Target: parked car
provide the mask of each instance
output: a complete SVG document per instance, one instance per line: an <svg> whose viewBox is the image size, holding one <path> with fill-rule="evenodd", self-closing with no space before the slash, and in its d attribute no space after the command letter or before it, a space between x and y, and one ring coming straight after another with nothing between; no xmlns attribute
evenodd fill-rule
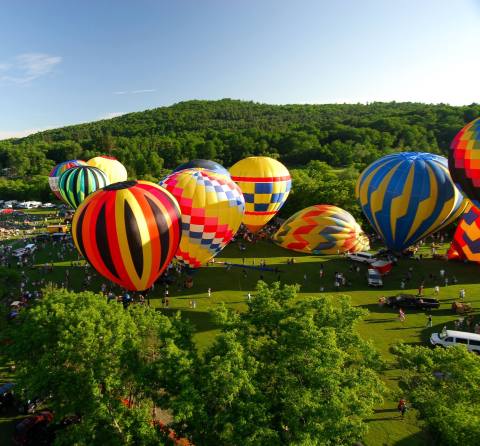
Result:
<svg viewBox="0 0 480 446"><path fill-rule="evenodd" d="M392 296L388 297L386 301L386 305L394 308L411 309L417 309L424 310L428 309L439 308L440 304L438 300L433 298L428 298L422 297L406 294L400 294L396 296Z"/></svg>
<svg viewBox="0 0 480 446"><path fill-rule="evenodd" d="M381 274L376 270L372 268L369 268L367 274L367 280L368 286L379 287L383 287L383 282Z"/></svg>
<svg viewBox="0 0 480 446"><path fill-rule="evenodd" d="M48 425L53 421L53 413L47 410L26 418L16 425L12 440L13 444L16 446L43 445L49 444L49 441L51 434L48 429Z"/></svg>
<svg viewBox="0 0 480 446"><path fill-rule="evenodd" d="M52 203L48 202L43 204L42 203L41 208L55 208L55 205Z"/></svg>
<svg viewBox="0 0 480 446"><path fill-rule="evenodd" d="M376 261L377 261L376 257L372 254L365 252L359 252L355 253L348 253L347 256L350 260L366 264L370 264L375 262Z"/></svg>
<svg viewBox="0 0 480 446"><path fill-rule="evenodd" d="M465 345L468 350L473 352L480 353L480 335L478 334L466 332L451 330L445 330L439 333L432 333L430 340L431 345L435 346L439 346L448 347L456 345Z"/></svg>

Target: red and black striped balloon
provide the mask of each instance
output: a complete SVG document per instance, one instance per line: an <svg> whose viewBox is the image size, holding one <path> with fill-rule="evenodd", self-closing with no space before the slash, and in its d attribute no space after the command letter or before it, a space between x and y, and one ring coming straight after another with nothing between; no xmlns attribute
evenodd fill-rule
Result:
<svg viewBox="0 0 480 446"><path fill-rule="evenodd" d="M179 206L175 198L167 191L158 185L145 181L126 181L109 185L87 197L77 210L72 223L72 234L77 249L101 275L129 290L144 290L150 287L172 260L179 245L181 234L181 216Z"/></svg>

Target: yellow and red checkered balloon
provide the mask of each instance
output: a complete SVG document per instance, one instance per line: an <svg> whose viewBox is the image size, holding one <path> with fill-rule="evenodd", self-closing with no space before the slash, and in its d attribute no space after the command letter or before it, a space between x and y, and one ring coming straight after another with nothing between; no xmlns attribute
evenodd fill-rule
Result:
<svg viewBox="0 0 480 446"><path fill-rule="evenodd" d="M160 185L169 191L177 200L180 206L182 218L182 238L176 256L192 268L196 268L207 262L220 252L233 237L241 224L245 206L244 198L240 189L228 176L208 170L196 169L186 169L171 174L161 181Z"/></svg>
<svg viewBox="0 0 480 446"><path fill-rule="evenodd" d="M470 209L467 210L462 217L456 229L448 254L449 261L455 259L472 261L480 263L480 209L472 205L471 205Z"/></svg>
<svg viewBox="0 0 480 446"><path fill-rule="evenodd" d="M283 164L276 160L269 157L249 157L239 161L230 168L230 174L232 178L238 185L242 191L245 199L245 213L243 222L251 232L256 232L262 228L265 224L275 216L286 200L289 194L291 187L291 179L289 171Z"/></svg>
<svg viewBox="0 0 480 446"><path fill-rule="evenodd" d="M275 234L273 239L275 243L284 248L303 253L319 255L336 254L346 252L356 252L369 250L369 240L351 214L341 208L331 205L314 205L297 212L285 221Z"/></svg>

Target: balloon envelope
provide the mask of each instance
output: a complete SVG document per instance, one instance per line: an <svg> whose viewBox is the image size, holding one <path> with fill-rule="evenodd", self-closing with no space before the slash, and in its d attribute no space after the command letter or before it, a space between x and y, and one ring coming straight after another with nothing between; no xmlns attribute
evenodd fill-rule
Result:
<svg viewBox="0 0 480 446"><path fill-rule="evenodd" d="M383 239L389 249L400 252L432 233L452 222L462 213L467 204L462 195L451 180L446 159L434 154L414 152L404 152L385 156L373 163L364 170L357 181L356 194L365 215L377 232Z"/></svg>
<svg viewBox="0 0 480 446"><path fill-rule="evenodd" d="M480 117L465 126L455 137L451 144L448 158L450 171L452 178L461 191L471 200L475 206L480 206Z"/></svg>
<svg viewBox="0 0 480 446"><path fill-rule="evenodd" d="M177 201L169 192L157 185L146 181L128 181L112 184L89 195L76 211L72 223L72 233L75 245L79 251L94 268L103 276L129 290L144 290L150 287L161 274L173 258L180 242L181 228L180 210Z"/></svg>
<svg viewBox="0 0 480 446"><path fill-rule="evenodd" d="M449 261L454 259L474 261L480 263L480 209L472 205L471 207L462 217L457 227L449 250L447 254Z"/></svg>
<svg viewBox="0 0 480 446"><path fill-rule="evenodd" d="M172 173L187 169L191 169L193 168L210 170L216 173L222 174L230 176L230 175L227 169L218 163L210 160L199 159L195 159L182 164L174 169Z"/></svg>
<svg viewBox="0 0 480 446"><path fill-rule="evenodd" d="M165 178L160 185L172 193L179 203L182 217L182 238L176 256L191 267L196 268L207 262L225 247L237 232L242 220L245 204L241 190L228 176L208 170L188 169L173 173Z"/></svg>
<svg viewBox="0 0 480 446"><path fill-rule="evenodd" d="M100 189L109 184L108 178L104 172L97 168L89 166L77 166L69 169L63 173L59 179L59 189L63 200L75 209L83 202L86 197L97 190Z"/></svg>
<svg viewBox="0 0 480 446"><path fill-rule="evenodd" d="M239 186L243 193L245 200L245 213L243 222L251 232L256 232L264 226L269 220L275 216L286 200L291 188L291 178L288 170L283 164L276 160L269 157L250 157L239 161L230 168L230 174L232 178Z"/></svg>
<svg viewBox="0 0 480 446"><path fill-rule="evenodd" d="M101 170L106 174L108 179L111 184L113 183L126 181L128 176L126 169L115 157L105 156L97 156L87 161L88 165L99 168Z"/></svg>
<svg viewBox="0 0 480 446"><path fill-rule="evenodd" d="M59 177L67 170L73 167L79 166L88 164L84 161L80 160L70 160L58 164L52 169L49 175L49 184L50 188L54 194L58 199L63 200L59 190L58 183Z"/></svg>
<svg viewBox="0 0 480 446"><path fill-rule="evenodd" d="M330 205L314 205L306 208L294 214L283 223L274 236L273 240L278 245L291 250L315 255L365 251L370 249L368 237L364 233L352 215L338 207Z"/></svg>

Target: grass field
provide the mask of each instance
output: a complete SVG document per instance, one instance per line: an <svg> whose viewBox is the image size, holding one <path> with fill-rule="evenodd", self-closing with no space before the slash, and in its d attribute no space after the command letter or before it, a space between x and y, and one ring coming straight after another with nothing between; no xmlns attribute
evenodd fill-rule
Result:
<svg viewBox="0 0 480 446"><path fill-rule="evenodd" d="M450 309L451 304L458 296L460 288L466 288L466 301L474 306L476 315L480 306L480 286L477 282L478 267L474 265L436 260L427 257L420 261L412 259L401 259L399 263L384 280L385 286L381 289L368 289L366 279L366 267L362 266L360 273L350 271L350 263L347 259L337 256L320 257L297 254L280 248L269 242L247 245L246 251L240 251L235 243L229 246L217 257L217 262L228 262L242 264L244 257L246 266L258 266L260 260L265 260L268 267L279 268L278 273L247 269L247 278L243 276L242 267L232 267L229 271L219 263L199 269L194 275L194 285L192 289L186 289L172 285L169 290L170 308L160 310L166 312L178 310L196 326L195 339L201 349L214 338L216 332L210 321L209 310L222 302L233 308L241 311L246 308L247 292L253 294L257 281L263 278L268 283L278 280L290 284L297 283L301 285L299 299L305 296L319 294L321 286L325 293L336 295L333 285L335 272L343 272L351 284L339 292L351 296L353 304L366 309L370 312L357 327L363 338L371 339L387 364L383 377L388 389L384 404L376 409L375 414L368 420L369 432L363 443L368 446L401 445L409 446L433 444L421 424L414 409L409 411L404 420L399 418L396 407L400 394L397 384L400 371L396 369L390 349L398 341L414 344L426 344L431 331L440 331L444 324L453 329L453 321L457 318ZM425 280L425 296L433 295L433 288L438 282L430 277L430 273L439 276L440 269L445 269L450 279L455 275L459 283L447 287L441 286L439 298L441 302L440 308L432 311L433 328L426 328L426 314L422 312L407 312L405 324L400 323L395 310L381 307L377 304L379 297L399 293L400 282L410 267L413 267L413 277L403 292L416 294L418 285ZM54 271L47 274L47 280L59 283L64 280L65 267L71 269L71 288L81 290L84 271L82 267L70 268L70 258L59 263L55 249L43 249L36 254L36 264L54 261ZM8 417L0 420L0 443L5 445L13 422ZM163 289L156 288L152 300L152 305L160 309ZM35 267L28 272L34 281L44 274ZM100 287L101 278L96 278L90 288L97 291ZM319 273L321 263L324 269L324 277L320 280ZM197 302L196 310L189 307L191 299ZM295 257L295 264L288 265L286 259ZM424 257L429 255L428 248L423 248ZM208 297L207 289L212 288L212 297ZM8 376L0 376L2 383ZM18 239L14 244L23 245ZM6 373L5 367L0 374Z"/></svg>

